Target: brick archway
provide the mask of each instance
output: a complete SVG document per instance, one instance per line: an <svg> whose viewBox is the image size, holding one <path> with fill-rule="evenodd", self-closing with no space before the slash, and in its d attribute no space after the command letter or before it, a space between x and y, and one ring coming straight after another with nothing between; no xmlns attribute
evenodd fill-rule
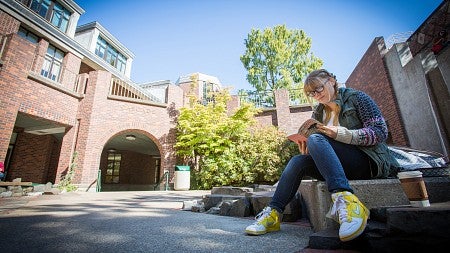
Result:
<svg viewBox="0 0 450 253"><path fill-rule="evenodd" d="M99 170L101 173L98 178L100 183L98 189L103 191L152 190L159 189L159 185L161 176L161 158L164 152L161 143L151 134L146 131L138 129L126 129L111 135L107 140L103 142L103 148L100 155Z"/></svg>

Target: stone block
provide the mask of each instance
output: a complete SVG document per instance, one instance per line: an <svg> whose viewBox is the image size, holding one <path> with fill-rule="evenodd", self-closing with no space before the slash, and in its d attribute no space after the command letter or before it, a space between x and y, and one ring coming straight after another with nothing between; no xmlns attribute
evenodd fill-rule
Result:
<svg viewBox="0 0 450 253"><path fill-rule="evenodd" d="M224 195L239 196L243 196L247 193L249 192L253 192L253 188L243 187L221 186L223 187L213 187L211 190L211 194L218 195Z"/></svg>
<svg viewBox="0 0 450 253"><path fill-rule="evenodd" d="M450 177L425 177L424 180L429 198L430 203L438 203L450 201Z"/></svg>
<svg viewBox="0 0 450 253"><path fill-rule="evenodd" d="M243 199L239 199L231 201L231 208L228 213L228 216L239 217L246 217L251 215L250 210L250 202L248 198L241 198Z"/></svg>
<svg viewBox="0 0 450 253"><path fill-rule="evenodd" d="M308 247L312 249L333 250L356 250L353 252L367 252L362 250L365 248L365 240L363 236L359 236L353 240L347 242L343 242L339 239L338 230L336 229L329 228L313 233L309 238L309 243Z"/></svg>
<svg viewBox="0 0 450 253"><path fill-rule="evenodd" d="M444 203L437 203L433 204L429 207L413 207L391 208L387 210L387 226L389 235L410 235L419 234L423 236L439 238L446 238L447 241L450 240L450 202L446 202Z"/></svg>
<svg viewBox="0 0 450 253"><path fill-rule="evenodd" d="M34 192L44 192L46 190L46 186L43 184L39 184L32 187L34 187Z"/></svg>
<svg viewBox="0 0 450 253"><path fill-rule="evenodd" d="M47 182L49 183L45 184L44 188L44 192L49 191L51 191L53 186L51 182Z"/></svg>
<svg viewBox="0 0 450 253"><path fill-rule="evenodd" d="M355 194L369 209L377 207L388 206L395 206L409 204L409 201L402 189L398 179L375 179L371 180L353 180L349 182ZM331 196L324 181L303 180L300 186L300 192L306 206L306 212L314 231L316 232L328 228L338 229L338 225L336 222L330 219L326 218L326 214L329 210L331 206Z"/></svg>
<svg viewBox="0 0 450 253"><path fill-rule="evenodd" d="M223 201L240 199L243 198L247 198L244 196L238 196L228 195L224 195L210 194L212 195L207 195L203 196L203 198L204 206L205 210L209 210L212 207L216 207L220 205Z"/></svg>
<svg viewBox="0 0 450 253"><path fill-rule="evenodd" d="M192 208L195 206L203 206L204 209L203 202L202 200L192 200L190 201L183 201L183 203L182 210L187 211L192 211Z"/></svg>
<svg viewBox="0 0 450 253"><path fill-rule="evenodd" d="M250 195L251 205L252 205L253 213L252 215L255 215L262 211L268 205L271 200L274 193L272 192L268 192L262 191L264 192L256 192Z"/></svg>
<svg viewBox="0 0 450 253"><path fill-rule="evenodd" d="M263 192L256 192L252 194L250 198L253 211L253 215L257 215L260 212L267 206L268 206L273 196L274 192L272 191L265 191ZM282 221L295 221L301 218L302 209L300 201L300 198L297 194L292 201L287 205L283 214Z"/></svg>
<svg viewBox="0 0 450 253"><path fill-rule="evenodd" d="M408 199L402 188L398 179L373 179L371 180L353 180L349 182L354 191L356 196L370 209L384 207L399 207L406 206L410 204ZM304 201L307 214L314 231L319 231L328 228L337 228L338 224L325 216L331 205L331 194L329 193L325 182L310 180L303 180L300 186L299 190ZM446 177L439 177L429 178L425 177L424 180L431 203L450 201L450 178ZM376 217L383 219L382 213L376 213Z"/></svg>
<svg viewBox="0 0 450 253"><path fill-rule="evenodd" d="M305 203L304 209L306 209L306 213L311 225L314 232L318 232L327 228L336 229L338 227L336 222L330 219L325 216L329 209L331 204L331 197L323 182L314 181L310 180L303 180L299 188L300 193L304 203Z"/></svg>
<svg viewBox="0 0 450 253"><path fill-rule="evenodd" d="M257 185L254 190L255 192L270 191L275 191L276 189L276 184L275 186L271 185Z"/></svg>
<svg viewBox="0 0 450 253"><path fill-rule="evenodd" d="M5 198L12 197L13 193L10 191L6 191L1 193L0 192L0 197Z"/></svg>

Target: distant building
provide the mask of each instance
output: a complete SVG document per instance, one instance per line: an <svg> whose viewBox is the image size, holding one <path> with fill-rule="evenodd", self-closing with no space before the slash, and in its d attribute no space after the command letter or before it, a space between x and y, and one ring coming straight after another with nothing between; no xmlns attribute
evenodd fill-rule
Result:
<svg viewBox="0 0 450 253"><path fill-rule="evenodd" d="M192 73L187 75L179 77L175 84L182 88L185 93L188 94L197 96L198 99L205 102L209 101L211 98L209 97L211 93L216 92L222 89L222 86L218 78L216 77L200 73Z"/></svg>

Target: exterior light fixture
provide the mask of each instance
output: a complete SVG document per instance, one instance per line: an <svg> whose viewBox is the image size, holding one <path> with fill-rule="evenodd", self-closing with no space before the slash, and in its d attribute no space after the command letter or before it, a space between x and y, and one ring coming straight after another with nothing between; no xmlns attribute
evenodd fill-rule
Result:
<svg viewBox="0 0 450 253"><path fill-rule="evenodd" d="M109 147L108 152L112 153L116 152L116 149L114 148L110 148Z"/></svg>
<svg viewBox="0 0 450 253"><path fill-rule="evenodd" d="M128 140L133 141L136 139L136 136L132 135L126 135L126 137L124 137Z"/></svg>

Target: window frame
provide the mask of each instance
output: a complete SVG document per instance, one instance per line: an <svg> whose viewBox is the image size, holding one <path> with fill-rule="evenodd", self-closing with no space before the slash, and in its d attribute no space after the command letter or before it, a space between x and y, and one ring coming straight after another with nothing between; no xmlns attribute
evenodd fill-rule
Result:
<svg viewBox="0 0 450 253"><path fill-rule="evenodd" d="M19 2L28 7L32 11L46 20L51 24L61 31L65 33L67 31L70 19L70 17L72 14L69 10L64 7L60 2L52 0L19 0ZM57 16L60 15L60 17Z"/></svg>
<svg viewBox="0 0 450 253"><path fill-rule="evenodd" d="M63 60L65 56L65 53L54 46L50 44L49 44L44 60L43 65L41 69L41 73L40 74L45 77L56 82L59 82L59 77L60 79L63 64Z"/></svg>
<svg viewBox="0 0 450 253"><path fill-rule="evenodd" d="M40 38L40 37L35 34L27 29L21 26L20 26L18 31L17 34L21 37L29 41L34 44L37 44L39 42Z"/></svg>
<svg viewBox="0 0 450 253"><path fill-rule="evenodd" d="M116 48L111 45L103 38L99 35L97 39L97 41L95 50L95 54L109 64L118 70L122 73L125 74L126 69L127 57L121 53Z"/></svg>
<svg viewBox="0 0 450 253"><path fill-rule="evenodd" d="M106 184L120 184L120 170L122 157L120 153L112 152L108 152L107 157L107 163L104 182Z"/></svg>

